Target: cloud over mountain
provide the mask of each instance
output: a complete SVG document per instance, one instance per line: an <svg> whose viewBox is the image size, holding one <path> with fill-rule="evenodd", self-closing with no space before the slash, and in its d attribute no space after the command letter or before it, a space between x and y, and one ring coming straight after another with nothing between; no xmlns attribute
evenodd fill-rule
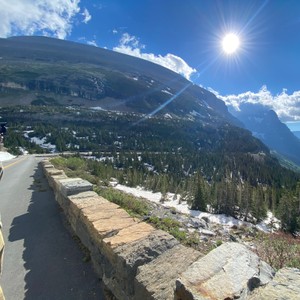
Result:
<svg viewBox="0 0 300 300"><path fill-rule="evenodd" d="M141 44L138 38L127 33L124 33L121 38L118 46L113 48L114 51L120 52L129 55L144 59L163 66L177 73L182 75L188 79L190 79L191 75L197 71L191 67L180 57L169 53L164 56L160 55L156 55L152 53L143 53L141 49L145 49L145 45Z"/></svg>
<svg viewBox="0 0 300 300"><path fill-rule="evenodd" d="M213 92L221 99L230 107L236 110L240 109L241 105L248 103L262 105L266 107L275 111L279 117L283 122L294 121L300 121L300 91L296 91L291 94L288 94L285 88L280 94L272 95L265 85L256 93L250 91L236 95L232 95L222 96L218 92L211 90Z"/></svg>
<svg viewBox="0 0 300 300"><path fill-rule="evenodd" d="M90 14L86 8L81 10L80 5L80 0L9 0L0 0L0 20L0 37L8 37L14 35L32 35L37 34L55 37L63 39L71 33L74 21L88 23L91 18Z"/></svg>

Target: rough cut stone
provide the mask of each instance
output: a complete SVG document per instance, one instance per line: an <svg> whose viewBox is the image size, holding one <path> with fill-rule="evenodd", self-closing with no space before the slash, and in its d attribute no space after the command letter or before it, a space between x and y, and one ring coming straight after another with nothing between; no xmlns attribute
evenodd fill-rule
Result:
<svg viewBox="0 0 300 300"><path fill-rule="evenodd" d="M71 179L66 179L60 180L60 190L63 196L67 197L67 196L76 194L87 191L92 191L93 189L93 185L89 182L80 178L69 178Z"/></svg>
<svg viewBox="0 0 300 300"><path fill-rule="evenodd" d="M65 171L55 169L55 168L51 169L46 170L45 174L49 181L54 182L54 178L56 178L58 176L64 176L60 179L66 179L67 177L64 172Z"/></svg>
<svg viewBox="0 0 300 300"><path fill-rule="evenodd" d="M137 241L146 237L150 235L155 229L155 228L148 224L143 222L137 223L139 222L135 222L132 226L126 227L118 232L116 235L104 239L103 242L111 248L115 248L119 246Z"/></svg>
<svg viewBox="0 0 300 300"><path fill-rule="evenodd" d="M81 210L81 215L90 221L95 221L103 219L111 218L111 216L113 216L117 210L121 210L120 207L116 204L107 201L106 203L102 202L100 205L86 206ZM129 216L129 214L125 212L127 211L122 210L126 215L127 216Z"/></svg>
<svg viewBox="0 0 300 300"><path fill-rule="evenodd" d="M175 282L179 274L185 270L203 254L191 248L188 248L180 244L179 244L163 253L156 259L146 265L140 266L134 284L134 291L135 293L133 299L138 300L142 299L147 300L153 299L162 300L174 299Z"/></svg>
<svg viewBox="0 0 300 300"><path fill-rule="evenodd" d="M66 179L67 177L64 172L63 170L59 170L55 168L54 167L54 166L47 161L43 161L42 164L43 170L44 168L44 173L48 181L51 188L56 189L57 185L54 183L56 183L55 179Z"/></svg>
<svg viewBox="0 0 300 300"><path fill-rule="evenodd" d="M300 269L290 268L283 268L277 272L273 280L264 287L262 287L256 290L253 295L249 297L249 300L260 300L279 299L300 300Z"/></svg>
<svg viewBox="0 0 300 300"><path fill-rule="evenodd" d="M137 241L120 246L105 254L108 259L111 266L110 271L105 273L104 281L110 290L114 291L115 296L119 299L125 299L127 294L128 295L134 296L134 280L139 266L147 264L161 254L179 244L179 242L171 235L161 230L155 230L144 238Z"/></svg>
<svg viewBox="0 0 300 300"><path fill-rule="evenodd" d="M116 234L121 231L126 229L126 228L134 225L138 223L129 215L123 210L121 209L117 209L116 211L112 212L99 212L95 214L89 216L91 219L91 217L95 218L95 221L92 221L92 226L98 240L100 239L101 240L108 236L110 236ZM98 218L102 215L101 219Z"/></svg>
<svg viewBox="0 0 300 300"><path fill-rule="evenodd" d="M63 175L64 173L64 171L62 170L55 169L54 166L53 168L47 169L46 170L47 177L48 176L52 177L51 176L59 175Z"/></svg>
<svg viewBox="0 0 300 300"><path fill-rule="evenodd" d="M54 175L48 178L49 184L51 188L55 191L59 191L60 181L68 178L64 173L60 175Z"/></svg>
<svg viewBox="0 0 300 300"><path fill-rule="evenodd" d="M273 278L274 270L246 247L237 243L226 243L215 249L207 255L191 265L176 281L176 299L183 299L187 300L192 299L246 299L250 292L259 287L268 283Z"/></svg>
<svg viewBox="0 0 300 300"><path fill-rule="evenodd" d="M54 168L53 164L50 163L49 160L46 159L46 160L41 161L41 163L44 169L47 169Z"/></svg>
<svg viewBox="0 0 300 300"><path fill-rule="evenodd" d="M81 210L87 207L96 207L99 211L101 208L102 204L106 204L110 202L109 201L99 196L94 192L92 191L87 191L89 192L85 192L74 195L68 197L69 202L69 206L66 212L66 213L73 228L75 229L80 216Z"/></svg>

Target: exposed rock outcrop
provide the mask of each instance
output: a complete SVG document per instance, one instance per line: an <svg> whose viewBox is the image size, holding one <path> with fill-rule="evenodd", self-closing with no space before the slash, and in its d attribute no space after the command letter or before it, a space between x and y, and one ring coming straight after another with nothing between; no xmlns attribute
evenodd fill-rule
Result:
<svg viewBox="0 0 300 300"><path fill-rule="evenodd" d="M248 300L260 300L279 299L283 299L296 300L300 299L300 270L293 268L283 268L277 272L274 278L267 286L259 288L255 292Z"/></svg>
<svg viewBox="0 0 300 300"><path fill-rule="evenodd" d="M180 273L187 269L190 265L202 255L197 251L179 244L173 248L167 251L151 262L138 268L138 273L135 280L135 292L134 299L137 300L141 299L145 300L164 299L173 300L174 298L175 282Z"/></svg>
<svg viewBox="0 0 300 300"><path fill-rule="evenodd" d="M192 264L176 281L176 299L185 299L189 300L198 299L246 299L254 289L266 284L273 279L274 270L264 262L254 253L244 246L237 243L226 243L215 249L205 256Z"/></svg>

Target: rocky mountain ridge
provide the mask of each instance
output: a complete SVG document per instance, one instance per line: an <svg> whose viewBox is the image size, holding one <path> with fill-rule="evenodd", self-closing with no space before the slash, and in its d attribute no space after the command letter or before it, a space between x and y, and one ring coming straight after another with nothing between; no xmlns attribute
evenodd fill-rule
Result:
<svg viewBox="0 0 300 300"><path fill-rule="evenodd" d="M274 150L287 158L299 166L300 164L300 159L299 155L300 151L300 140L290 130L287 126L280 121L275 111L271 110L266 107L255 104L245 103L240 106L240 111L231 110L230 109L231 113L243 123L247 129L251 131L255 137L259 138L260 140L272 150Z"/></svg>

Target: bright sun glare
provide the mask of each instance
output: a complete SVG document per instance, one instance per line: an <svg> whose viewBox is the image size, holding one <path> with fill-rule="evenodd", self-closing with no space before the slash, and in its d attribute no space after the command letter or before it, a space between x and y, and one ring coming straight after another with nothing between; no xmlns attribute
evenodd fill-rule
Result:
<svg viewBox="0 0 300 300"><path fill-rule="evenodd" d="M236 34L232 33L228 33L230 34L226 34L222 41L222 47L224 52L229 55L235 53L238 49L240 45L240 41L239 37Z"/></svg>

